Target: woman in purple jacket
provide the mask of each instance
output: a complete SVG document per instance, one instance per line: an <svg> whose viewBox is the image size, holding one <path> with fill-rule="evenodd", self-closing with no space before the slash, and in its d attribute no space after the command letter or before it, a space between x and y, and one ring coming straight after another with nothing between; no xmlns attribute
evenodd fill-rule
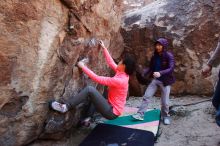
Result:
<svg viewBox="0 0 220 146"><path fill-rule="evenodd" d="M171 122L169 115L169 98L170 94L171 86L175 81L175 79L173 75L174 67L175 66L174 57L172 53L167 51L168 41L164 38L159 38L155 43L155 50L154 54L151 59L150 64L149 70L144 73L144 76L151 75L153 76L153 79L147 88L143 97L143 100L141 105L137 113L131 116L135 119L138 120L144 120L144 113L147 109L150 99L155 93L158 87L162 88L161 89L161 102L162 106L161 109L162 113L162 117L164 124L169 125Z"/></svg>

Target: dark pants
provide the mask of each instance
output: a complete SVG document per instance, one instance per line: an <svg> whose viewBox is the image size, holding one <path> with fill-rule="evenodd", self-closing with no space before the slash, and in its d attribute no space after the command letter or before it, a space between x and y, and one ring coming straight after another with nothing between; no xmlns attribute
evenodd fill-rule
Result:
<svg viewBox="0 0 220 146"><path fill-rule="evenodd" d="M217 112L216 117L216 121L219 126L220 126L220 80L219 80L216 87L214 95L212 101L213 106L216 108Z"/></svg>
<svg viewBox="0 0 220 146"><path fill-rule="evenodd" d="M214 107L218 110L220 105L220 80L219 80L216 87L214 95L212 101Z"/></svg>
<svg viewBox="0 0 220 146"><path fill-rule="evenodd" d="M89 101L92 106L94 106L95 110L101 114L101 115L107 119L114 119L118 117L118 116L113 113L113 109L111 104L109 103L108 102L95 88L91 86L87 86L87 87L83 89L80 93L75 96L71 97L67 102L66 104L67 104L68 109L74 108L74 107L83 102ZM91 108L90 110L89 108L89 113L92 114Z"/></svg>

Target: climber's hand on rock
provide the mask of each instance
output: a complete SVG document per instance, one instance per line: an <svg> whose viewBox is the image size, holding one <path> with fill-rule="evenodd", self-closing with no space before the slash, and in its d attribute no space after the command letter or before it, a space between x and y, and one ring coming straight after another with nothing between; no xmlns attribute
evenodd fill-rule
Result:
<svg viewBox="0 0 220 146"><path fill-rule="evenodd" d="M105 46L102 40L99 40L99 43L100 47L104 49L105 47Z"/></svg>
<svg viewBox="0 0 220 146"><path fill-rule="evenodd" d="M205 78L211 75L212 66L208 65L205 65L203 68L201 74L202 72L203 77L205 77Z"/></svg>
<svg viewBox="0 0 220 146"><path fill-rule="evenodd" d="M77 65L79 68L83 68L86 64L86 62L87 64L89 60L87 59L89 58L85 58L81 60L77 63Z"/></svg>
<svg viewBox="0 0 220 146"><path fill-rule="evenodd" d="M159 78L161 76L160 72L154 72L153 74L154 78Z"/></svg>
<svg viewBox="0 0 220 146"><path fill-rule="evenodd" d="M84 62L80 61L77 63L77 65L79 68L83 68L85 66Z"/></svg>

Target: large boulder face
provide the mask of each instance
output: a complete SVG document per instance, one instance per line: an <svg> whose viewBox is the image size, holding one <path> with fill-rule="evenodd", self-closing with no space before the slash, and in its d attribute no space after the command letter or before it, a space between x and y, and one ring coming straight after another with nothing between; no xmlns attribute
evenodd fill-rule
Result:
<svg viewBox="0 0 220 146"><path fill-rule="evenodd" d="M97 74L104 75L109 75L109 71L106 66L102 53L98 48L94 40L99 39L103 39L115 59L119 57L123 50L121 46L122 37L117 34L120 26L120 2L113 0L106 1L102 0L83 1L79 0L52 0L48 1L40 0L34 0L30 1L26 0L13 0L9 1L1 1L0 8L0 81L0 145L5 146L14 146L25 145L30 143L37 139L43 144L40 138L49 140L54 139L62 140L62 138L68 136L68 130L79 120L80 112L77 108L70 114L64 115L60 115L49 110L48 105L48 101L52 99L58 99L62 97L67 100L71 95L75 95L81 88L89 84L95 84L90 80L88 80L76 66L77 61L83 57L88 57L90 61L89 67L93 69ZM98 90L103 91L102 86ZM75 122L67 121L70 119ZM61 124L67 122L66 124Z"/></svg>
<svg viewBox="0 0 220 146"><path fill-rule="evenodd" d="M123 18L122 30L125 46L125 52L127 52L135 54L137 58L138 64L144 65L148 65L151 56L154 51L154 41L160 37L164 37L168 39L170 44L168 49L174 53L176 63L175 74L177 80L172 89L172 94L188 94L207 95L213 93L213 86L217 79L218 69L213 69L213 76L207 79L204 79L200 76L202 67L206 64L208 59L217 45L218 39L220 36L220 1L216 0L211 1L207 0L198 1L196 0L187 1L177 0L158 0L138 10L126 13ZM133 86L136 91L142 91L136 80L135 79L131 81Z"/></svg>

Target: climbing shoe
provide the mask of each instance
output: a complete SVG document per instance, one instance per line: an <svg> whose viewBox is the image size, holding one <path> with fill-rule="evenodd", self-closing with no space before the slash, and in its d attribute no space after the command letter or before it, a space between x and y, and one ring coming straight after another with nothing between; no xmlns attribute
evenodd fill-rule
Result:
<svg viewBox="0 0 220 146"><path fill-rule="evenodd" d="M51 108L56 111L63 113L64 113L68 110L66 104L62 104L56 101L52 101L50 104L50 108Z"/></svg>

